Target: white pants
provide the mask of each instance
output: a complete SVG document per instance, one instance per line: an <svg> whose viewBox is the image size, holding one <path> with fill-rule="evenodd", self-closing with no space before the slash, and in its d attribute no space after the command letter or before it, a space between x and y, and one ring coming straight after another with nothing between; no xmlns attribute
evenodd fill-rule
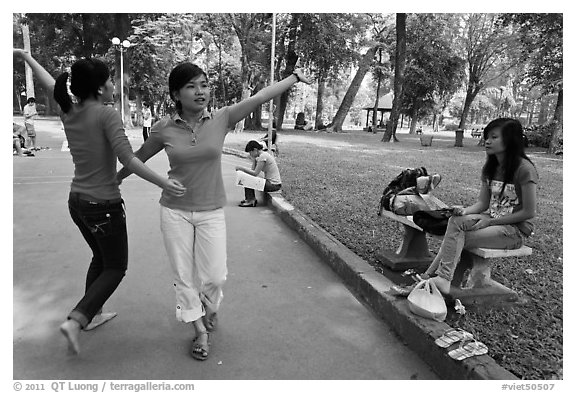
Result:
<svg viewBox="0 0 576 393"><path fill-rule="evenodd" d="M226 247L226 228L224 212L222 208L209 211L195 212L172 209L161 206L161 230L173 274L176 299L176 319L186 323L196 321L206 314L206 309L211 312L217 311L223 298L222 287L226 280L227 272L226 262L227 258Z"/></svg>

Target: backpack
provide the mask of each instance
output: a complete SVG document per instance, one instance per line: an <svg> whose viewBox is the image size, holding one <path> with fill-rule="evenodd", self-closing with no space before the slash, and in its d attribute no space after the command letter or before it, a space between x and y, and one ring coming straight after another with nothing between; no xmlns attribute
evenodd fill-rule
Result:
<svg viewBox="0 0 576 393"><path fill-rule="evenodd" d="M417 184L416 178L423 176L428 176L428 173L425 167L419 167L417 168L408 168L404 170L393 179L384 190L381 198L378 212L378 216L380 216L383 209L390 211L392 211L392 207L391 200L393 200L395 195L404 190L411 187L415 187Z"/></svg>

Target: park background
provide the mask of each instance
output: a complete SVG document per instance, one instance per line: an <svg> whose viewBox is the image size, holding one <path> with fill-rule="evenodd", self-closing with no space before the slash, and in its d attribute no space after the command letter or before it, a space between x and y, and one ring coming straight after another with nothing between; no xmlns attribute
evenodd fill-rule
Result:
<svg viewBox="0 0 576 393"><path fill-rule="evenodd" d="M312 86L299 85L275 101L273 114L281 152L279 160L286 198L380 271L385 272L375 257L379 249L393 247L398 236L398 228L374 217L381 190L402 168L422 165L445 177L436 195L449 203L466 204L474 202L484 153L477 139L470 138L470 131L501 115L518 118L526 128L528 151L540 172L538 232L527 244L536 250L532 257L495 267L497 279L523 294L528 301L524 305L507 310L473 310L452 322L477 333L493 349L492 355L500 364L522 378L544 379L563 378L563 306L562 205L563 102L562 57L562 14L275 14L274 81L291 74L296 65L314 78ZM270 82L272 14L37 14L13 14L13 46L26 47L54 76L66 70L75 59L86 56L103 57L113 71L118 91L115 104L129 129L140 127L142 102L150 103L156 119L173 111L166 89L168 71L181 60L192 60L207 69L213 90L212 108L222 107L253 94ZM41 116L54 116L57 105L26 74L23 62L13 62L13 115L19 115L26 96L35 95ZM229 135L226 144L241 150L248 138L258 137L268 130L269 106L264 106L244 120L243 133ZM294 131L295 116L302 112L312 131ZM424 148L416 131L434 136L432 146ZM462 146L454 147L458 129L463 132ZM113 45L113 37L118 37L121 45ZM123 39L131 43L122 47Z"/></svg>

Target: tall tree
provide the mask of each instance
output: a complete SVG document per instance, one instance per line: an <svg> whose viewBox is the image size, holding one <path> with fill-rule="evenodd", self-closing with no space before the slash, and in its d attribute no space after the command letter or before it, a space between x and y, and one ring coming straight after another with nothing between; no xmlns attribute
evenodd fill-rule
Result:
<svg viewBox="0 0 576 393"><path fill-rule="evenodd" d="M301 27L302 14L296 13L288 15L290 21L286 24L282 34L279 34L279 40L277 40L278 54L277 65L279 69L282 60L284 63L284 69L281 74L278 72L277 79L282 79L292 74L296 66L299 56L296 50L297 48L298 34ZM276 105L277 109L275 119L277 129L282 129L282 126L287 106L290 93L290 89L282 93Z"/></svg>
<svg viewBox="0 0 576 393"><path fill-rule="evenodd" d="M403 94L404 75L406 64L406 23L407 15L404 13L396 13L396 40L394 76L394 95L393 104L390 116L390 120L387 124L385 133L381 141L389 142L390 141L397 142L396 131L399 117Z"/></svg>
<svg viewBox="0 0 576 393"><path fill-rule="evenodd" d="M403 107L411 117L410 133L415 133L417 123L421 112L425 114L434 113L437 107L448 100L462 84L464 76L464 61L457 54L452 41L450 32L454 21L450 14L416 14L411 19L408 30L407 61L403 91Z"/></svg>
<svg viewBox="0 0 576 393"><path fill-rule="evenodd" d="M318 84L315 125L318 128L325 125L323 119L323 93L327 83L335 79L339 79L340 72L348 70L350 66L357 62L359 56L358 52L359 46L363 41L365 33L365 19L364 15L346 14L304 14L305 22L303 23L300 48L303 62L315 75Z"/></svg>
<svg viewBox="0 0 576 393"><path fill-rule="evenodd" d="M343 124L363 81L366 74L374 62L374 58L379 48L387 45L386 42L391 31L390 26L392 25L389 21L389 17L385 15L377 15L367 14L366 19L371 27L370 35L370 39L367 43L369 47L365 54L361 56L357 70L336 113L332 122L332 131L341 131Z"/></svg>
<svg viewBox="0 0 576 393"><path fill-rule="evenodd" d="M241 49L241 71L243 92L241 98L244 99L255 93L264 86L264 82L269 74L268 69L271 43L270 40L271 35L270 30L271 14L265 14L257 13L253 14L247 13L226 14L229 22L237 36ZM261 107L250 116L244 119L246 128L258 129L262 128L261 121Z"/></svg>
<svg viewBox="0 0 576 393"><path fill-rule="evenodd" d="M554 127L549 152L553 152L559 149L563 131L563 18L562 14L550 13L524 14L505 14L501 17L505 25L512 24L518 29L523 48L522 54L528 61L526 76L529 83L532 87L537 86L541 87L545 93L557 93L557 99L553 117Z"/></svg>
<svg viewBox="0 0 576 393"><path fill-rule="evenodd" d="M497 14L469 14L464 17L465 29L463 37L464 49L467 65L466 95L463 110L458 128L464 129L470 109L472 103L479 92L493 81L499 78L514 66L517 60L515 53L518 48L517 37L513 30L504 26L500 22Z"/></svg>

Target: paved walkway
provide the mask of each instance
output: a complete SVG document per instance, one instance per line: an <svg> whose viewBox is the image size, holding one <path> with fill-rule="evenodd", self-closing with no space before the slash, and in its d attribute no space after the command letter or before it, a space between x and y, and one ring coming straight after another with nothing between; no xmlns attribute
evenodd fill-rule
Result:
<svg viewBox="0 0 576 393"><path fill-rule="evenodd" d="M127 204L130 256L127 276L107 304L107 309L117 311L120 316L98 330L81 333L81 354L77 357L67 356L64 339L58 331L58 326L82 293L84 277L90 255L89 250L69 217L66 200L73 169L69 153L60 151L64 137L58 122L39 120L37 125L39 145L52 148L37 152L36 157L13 159L14 258L13 263L13 379L21 379L242 380L438 379L428 366L399 340L393 331L358 301L341 282L338 276L290 229L268 207L240 208L235 205L243 196L242 190L234 185L234 166L245 163L241 158L223 155L223 173L229 202L225 208L228 228L228 276L218 329L213 338L211 357L205 362L198 362L188 357L188 347L193 334L191 328L174 320L174 298L167 260L159 228L158 188L134 176L129 177L122 185L123 196ZM148 162L150 166L161 173L166 173L167 159L163 152ZM139 129L128 133L135 150L141 142Z"/></svg>

